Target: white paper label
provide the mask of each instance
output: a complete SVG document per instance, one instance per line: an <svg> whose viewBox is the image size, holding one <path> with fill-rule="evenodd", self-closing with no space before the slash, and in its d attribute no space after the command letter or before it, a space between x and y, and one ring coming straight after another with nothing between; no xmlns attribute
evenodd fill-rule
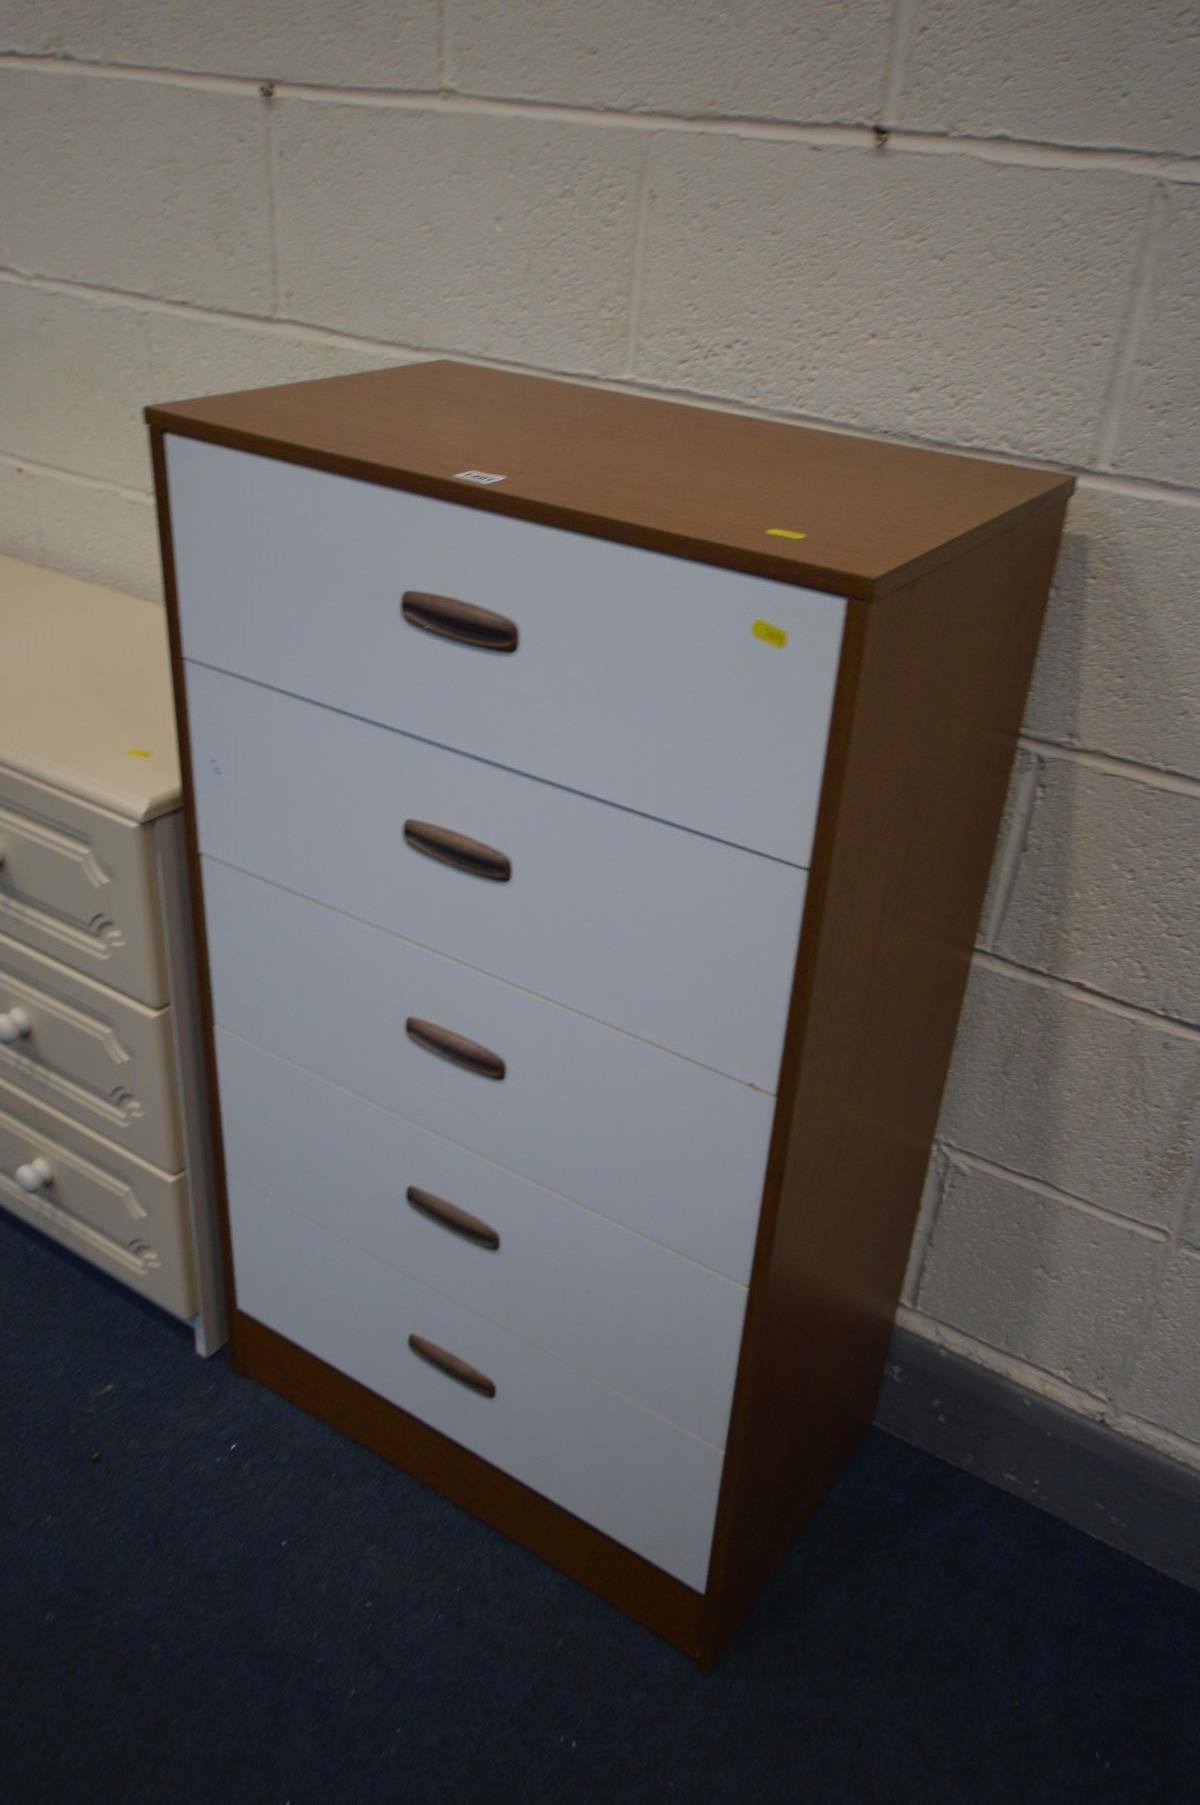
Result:
<svg viewBox="0 0 1200 1805"><path fill-rule="evenodd" d="M505 475L476 470L466 470L455 474L455 480L469 481L481 485L490 485L505 480Z"/></svg>

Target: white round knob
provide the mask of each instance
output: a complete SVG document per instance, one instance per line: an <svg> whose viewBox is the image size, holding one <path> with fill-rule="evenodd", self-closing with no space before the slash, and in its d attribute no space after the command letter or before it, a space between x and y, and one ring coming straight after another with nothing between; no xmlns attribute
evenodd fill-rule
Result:
<svg viewBox="0 0 1200 1805"><path fill-rule="evenodd" d="M32 1022L26 1010L19 1005L4 1013L0 1013L0 1044L8 1044L28 1036L32 1030Z"/></svg>
<svg viewBox="0 0 1200 1805"><path fill-rule="evenodd" d="M32 1194L44 1189L52 1183L54 1175L50 1162L44 1157L38 1156L28 1163L18 1166L15 1173L16 1181L23 1191Z"/></svg>

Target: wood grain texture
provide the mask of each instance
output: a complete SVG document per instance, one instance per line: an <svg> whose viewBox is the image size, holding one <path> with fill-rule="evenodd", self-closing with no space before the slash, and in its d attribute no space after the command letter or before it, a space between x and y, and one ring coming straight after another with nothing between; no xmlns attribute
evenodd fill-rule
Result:
<svg viewBox="0 0 1200 1805"><path fill-rule="evenodd" d="M1072 481L1057 474L554 381L439 361L148 408L152 427L520 517L863 599L881 595L1001 531L1053 493L1066 500ZM483 489L454 477L468 468L500 473L505 480ZM772 536L772 529L799 532L799 540Z"/></svg>
<svg viewBox="0 0 1200 1805"><path fill-rule="evenodd" d="M234 1322L239 1369L401 1467L602 1596L647 1627L692 1656L698 1654L702 1596L470 1452L247 1315L239 1314Z"/></svg>
<svg viewBox="0 0 1200 1805"><path fill-rule="evenodd" d="M1063 503L1054 500L998 540L919 580L889 608L852 607L848 623L746 1323L706 1604L702 1659L712 1660L872 1420L951 1053L1062 524Z"/></svg>

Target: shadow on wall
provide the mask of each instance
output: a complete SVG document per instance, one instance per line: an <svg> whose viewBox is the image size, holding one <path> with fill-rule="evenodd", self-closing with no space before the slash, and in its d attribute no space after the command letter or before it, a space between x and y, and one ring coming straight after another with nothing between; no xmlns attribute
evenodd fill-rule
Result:
<svg viewBox="0 0 1200 1805"><path fill-rule="evenodd" d="M1071 501L1028 710L1027 729L1039 738L1200 777L1200 669L1193 605L1197 547L1194 511L1182 505L1084 488Z"/></svg>
<svg viewBox="0 0 1200 1805"><path fill-rule="evenodd" d="M1200 894L1200 807L1194 794L1153 770L1124 769L1120 763L1064 757L1049 746L1039 750L1038 779L1003 915L994 935L994 951L1015 963L1156 1016L1194 1024L1200 1020L1200 969L1195 942L1196 897ZM1064 724L1057 737L1069 738L1086 750L1120 754L1122 739L1158 712L1179 725L1189 706L1167 622L1139 580L1137 563L1121 546L1108 544L1103 582L1089 581L1089 550L1072 535L1053 605L1047 652L1057 663L1055 688ZM1109 696L1115 743L1097 743L1088 713L1098 695Z"/></svg>
<svg viewBox="0 0 1200 1805"><path fill-rule="evenodd" d="M976 965L939 1129L949 1166L919 1289L917 1309L1097 1397L1108 1398L1122 1385L1167 1255L1163 1235L1180 1217L1195 1137L1194 1057L1186 1042L1153 1018L1200 1019L1200 964L1194 946L1195 899L1200 893L1200 802L1171 780L1131 764L1159 752L1162 711L1189 709L1177 627L1160 574L1139 553L1127 498L1088 493L1064 541L1026 726L1036 743L1022 755L1010 800L1010 843L993 881L1007 892L986 943L1005 965ZM1109 755L1091 762L1062 755L1060 745ZM1197 728L1193 713L1172 743L1184 747ZM1076 1207L1043 1185L1105 1212Z"/></svg>

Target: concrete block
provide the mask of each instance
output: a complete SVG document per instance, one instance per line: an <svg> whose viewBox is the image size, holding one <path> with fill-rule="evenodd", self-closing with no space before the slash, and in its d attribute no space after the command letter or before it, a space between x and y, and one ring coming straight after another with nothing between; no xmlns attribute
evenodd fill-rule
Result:
<svg viewBox="0 0 1200 1805"><path fill-rule="evenodd" d="M45 478L39 503L45 563L84 579L104 584L154 602L162 602L161 570L155 511L152 503Z"/></svg>
<svg viewBox="0 0 1200 1805"><path fill-rule="evenodd" d="M387 366L404 360L293 337L269 328L155 313L144 316L150 367L148 399L160 402L317 379Z"/></svg>
<svg viewBox="0 0 1200 1805"><path fill-rule="evenodd" d="M1120 1400L1123 1411L1189 1440L1200 1443L1200 1256L1183 1250L1177 1253L1164 1278L1149 1327Z"/></svg>
<svg viewBox="0 0 1200 1805"><path fill-rule="evenodd" d="M734 8L715 0L690 0L687 6L647 6L640 0L558 0L549 8L539 0L511 0L502 8L481 0L457 0L450 14L450 77L453 86L468 93L631 110L815 121L869 122L878 117L888 42L887 0L864 0L849 6L797 6L788 0L748 0Z"/></svg>
<svg viewBox="0 0 1200 1805"><path fill-rule="evenodd" d="M1010 899L994 944L996 952L1013 962L1072 981L1147 1010L1193 1023L1200 1023L1200 796L1113 775L1058 756L1044 760L1036 799Z"/></svg>
<svg viewBox="0 0 1200 1805"><path fill-rule="evenodd" d="M1200 195L1173 190L1151 291L1149 307L1140 338L1119 431L1116 467L1181 484L1200 485L1200 366L1196 355L1200 336ZM1193 111L1200 120L1200 104Z"/></svg>
<svg viewBox="0 0 1200 1805"><path fill-rule="evenodd" d="M5 174L0 231L8 261L22 272L249 312L269 310L271 297L265 103L255 97L150 82L37 72L9 66L0 70L0 158Z"/></svg>
<svg viewBox="0 0 1200 1805"><path fill-rule="evenodd" d="M0 451L134 488L148 488L149 473L139 409L149 395L147 347L140 314L129 306L0 282Z"/></svg>
<svg viewBox="0 0 1200 1805"><path fill-rule="evenodd" d="M145 311L136 305L0 282L0 383L5 401L0 416L0 451L148 492L151 482L142 409L150 400L168 400L348 373L394 361L374 354L291 337L270 328Z"/></svg>
<svg viewBox="0 0 1200 1805"><path fill-rule="evenodd" d="M161 601L161 577L154 509L150 498L124 496L64 477L0 466L0 551L153 601Z"/></svg>
<svg viewBox="0 0 1200 1805"><path fill-rule="evenodd" d="M1140 1325L1142 1301L1154 1280L1164 1244L1157 1238L1017 1182L951 1162L917 1302L922 1313L1080 1389L1105 1397L1122 1369Z"/></svg>
<svg viewBox="0 0 1200 1805"><path fill-rule="evenodd" d="M941 1141L1149 1226L1170 1229L1182 1216L1200 1143L1200 1039L1121 1014L1113 1007L977 963L968 988L938 1130Z"/></svg>
<svg viewBox="0 0 1200 1805"><path fill-rule="evenodd" d="M638 134L540 121L284 101L277 120L277 182L284 309L291 317L402 344L451 348L559 368L614 372L624 363L639 170L645 145Z"/></svg>
<svg viewBox="0 0 1200 1805"><path fill-rule="evenodd" d="M960 156L916 156L678 133L656 141L643 273L638 375L653 381L859 426L1078 462L1090 455L1122 320L1145 211L1145 184L1123 173L999 166Z"/></svg>
<svg viewBox="0 0 1200 1805"><path fill-rule="evenodd" d="M42 565L44 558L41 525L36 513L34 502L36 481L29 473L15 466L0 462L0 554Z"/></svg>
<svg viewBox="0 0 1200 1805"><path fill-rule="evenodd" d="M1147 499L1082 486L1072 499L1026 715L1026 731L1041 737L1200 778L1200 508L1164 499Z"/></svg>
<svg viewBox="0 0 1200 1805"><path fill-rule="evenodd" d="M357 0L351 17L340 18L326 0L259 0L251 7L234 0L209 0L190 6L154 6L143 0L66 0L7 0L0 32L0 48L32 55L50 55L135 66L351 87L433 88L438 84L438 0Z"/></svg>
<svg viewBox="0 0 1200 1805"><path fill-rule="evenodd" d="M1069 0L1002 6L991 0L918 0L916 23L906 63L898 122L909 128L1077 145L1114 146L1194 154L1200 147L1200 113L1195 102L1200 83L1200 39L1191 7L1176 0L1140 0L1136 6L1113 0L1081 10Z"/></svg>

